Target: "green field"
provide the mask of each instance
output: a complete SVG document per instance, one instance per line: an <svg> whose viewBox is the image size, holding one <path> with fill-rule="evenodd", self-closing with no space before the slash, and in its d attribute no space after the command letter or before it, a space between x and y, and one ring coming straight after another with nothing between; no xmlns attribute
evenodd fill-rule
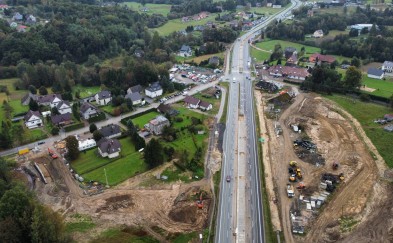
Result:
<svg viewBox="0 0 393 243"><path fill-rule="evenodd" d="M160 113L153 111L136 118L132 119L133 124L139 128L141 129L143 128L145 124L149 123L149 121L157 117Z"/></svg>
<svg viewBox="0 0 393 243"><path fill-rule="evenodd" d="M19 99L17 100L10 100L9 103L10 105L13 109L13 114L18 114L26 112L28 112L29 108L29 106L26 106L22 105L21 101Z"/></svg>
<svg viewBox="0 0 393 243"><path fill-rule="evenodd" d="M73 94L78 91L80 92L80 97L83 98L85 98L94 95L100 91L102 89L98 86L89 87L85 87L81 85L75 85L72 90Z"/></svg>
<svg viewBox="0 0 393 243"><path fill-rule="evenodd" d="M273 51L276 44L281 44L282 50L284 51L286 47L292 47L296 48L299 53L302 47L305 47L305 54L312 54L318 52L320 52L320 48L316 47L308 46L292 42L280 40L267 40L269 41L264 41L256 44L256 46L264 50L271 51Z"/></svg>
<svg viewBox="0 0 393 243"><path fill-rule="evenodd" d="M111 243L115 242L138 243L158 243L159 241L154 238L142 229L130 228L122 228L124 229L117 228L113 228L105 231L101 233L99 237L89 242L94 243Z"/></svg>
<svg viewBox="0 0 393 243"><path fill-rule="evenodd" d="M271 53L263 51L258 50L254 48L250 48L252 58L253 57L258 62L262 62L266 60L269 60Z"/></svg>
<svg viewBox="0 0 393 243"><path fill-rule="evenodd" d="M149 10L147 12L143 12L145 13L150 14L161 14L166 17L169 12L170 12L171 6L170 4L152 4L148 3L144 5L143 7L141 3L133 2L124 2L126 3L122 3L127 6L131 9L138 12L143 13L142 11L140 10L144 7L145 7Z"/></svg>
<svg viewBox="0 0 393 243"><path fill-rule="evenodd" d="M390 133L383 130L383 126L377 124L373 122L376 118L381 118L388 113L392 113L392 110L385 106L378 105L373 103L362 102L358 100L354 101L354 99L343 96L336 95L332 96L327 96L325 97L332 100L337 103L347 111L355 118L359 121L363 128L365 132L372 142L376 147L381 155L384 159L388 166L391 168L393 167L393 151L391 148L391 142L393 138L393 133Z"/></svg>
<svg viewBox="0 0 393 243"><path fill-rule="evenodd" d="M173 105L172 107L180 112L179 117L182 117L184 121L180 122L176 122L172 125L176 128L180 128L188 126L192 124L191 117L194 117L202 120L203 121L206 117L207 115L195 112L190 109L187 108L178 103L178 104Z"/></svg>
<svg viewBox="0 0 393 243"><path fill-rule="evenodd" d="M272 15L281 11L285 9L287 7L279 9L267 7L251 7L250 12L260 15L265 15L267 16Z"/></svg>
<svg viewBox="0 0 393 243"><path fill-rule="evenodd" d="M383 97L388 98L392 96L393 94L393 83L391 78L387 80L372 79L372 78L367 77L367 74L364 74L362 78L362 84L367 86L367 87L376 89L375 91L371 92L370 93L374 95Z"/></svg>

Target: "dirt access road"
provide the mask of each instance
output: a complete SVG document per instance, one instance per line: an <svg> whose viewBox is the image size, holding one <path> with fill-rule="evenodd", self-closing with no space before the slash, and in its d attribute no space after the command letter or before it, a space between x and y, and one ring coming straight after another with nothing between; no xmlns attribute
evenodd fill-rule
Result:
<svg viewBox="0 0 393 243"><path fill-rule="evenodd" d="M274 121L270 119L265 119L267 131L271 165L273 174L274 190L279 201L280 216L286 242L334 242L339 241L348 242L388 242L389 236L389 230L392 225L392 214L387 207L392 200L391 193L386 193L390 186L379 180L382 171L386 168L383 161L379 156L376 161L371 157L368 149L373 150L375 149L367 137L363 137L364 133L359 124L351 116L332 104L313 94L305 94L301 93L295 99L284 111L278 119L284 133L278 137L274 134ZM334 194L330 201L320 212L317 218L311 217L309 219L306 237L294 237L291 232L290 211L293 200L286 197L285 186L288 180L288 163L292 160L296 160L302 170L304 177L303 181L310 190L317 191L320 181L320 177L323 172L344 173L345 181ZM317 146L320 153L326 160L326 165L317 167L313 164L301 161L296 155L293 148L293 141L300 136L294 133L289 124L301 124L306 134ZM352 217L358 222L358 227L348 233L341 233L338 219L343 216ZM339 161L341 165L338 171L332 171L332 165L334 161ZM257 102L259 112L263 112L263 102ZM257 100L267 95L256 92ZM376 222L371 222L379 217L383 218ZM382 227L384 221L390 224ZM368 227L367 233L361 228ZM353 239L364 239L357 241ZM372 152L378 155L377 151Z"/></svg>

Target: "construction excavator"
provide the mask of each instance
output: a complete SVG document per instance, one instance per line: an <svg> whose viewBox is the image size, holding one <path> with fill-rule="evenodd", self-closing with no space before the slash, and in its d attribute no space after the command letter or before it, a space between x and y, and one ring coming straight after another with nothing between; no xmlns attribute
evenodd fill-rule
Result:
<svg viewBox="0 0 393 243"><path fill-rule="evenodd" d="M48 148L48 152L50 157L53 159L57 159L58 157L58 155L53 152L50 148Z"/></svg>
<svg viewBox="0 0 393 243"><path fill-rule="evenodd" d="M304 183L303 182L299 182L298 186L295 188L300 191L306 188Z"/></svg>
<svg viewBox="0 0 393 243"><path fill-rule="evenodd" d="M202 190L200 193L199 200L197 200L197 205L199 209L203 209L203 195Z"/></svg>

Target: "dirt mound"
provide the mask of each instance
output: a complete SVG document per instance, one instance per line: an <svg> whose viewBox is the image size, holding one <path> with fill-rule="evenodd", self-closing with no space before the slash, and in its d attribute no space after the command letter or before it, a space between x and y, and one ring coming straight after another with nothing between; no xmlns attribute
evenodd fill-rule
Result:
<svg viewBox="0 0 393 243"><path fill-rule="evenodd" d="M188 223L194 223L197 221L197 217L198 209L195 203L194 202L191 206L190 203L186 203L190 205L182 205L184 206L178 205L183 203L179 203L176 207L169 212L169 217L173 220L177 222Z"/></svg>
<svg viewBox="0 0 393 243"><path fill-rule="evenodd" d="M134 204L130 195L118 195L116 196L115 196L105 199L105 205L101 207L97 208L96 212L98 213L102 211L115 211L122 208L128 208L134 206Z"/></svg>

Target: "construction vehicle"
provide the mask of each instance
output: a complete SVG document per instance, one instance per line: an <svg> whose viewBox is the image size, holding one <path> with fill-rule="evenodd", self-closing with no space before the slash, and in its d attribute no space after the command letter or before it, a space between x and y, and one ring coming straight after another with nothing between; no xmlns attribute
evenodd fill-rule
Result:
<svg viewBox="0 0 393 243"><path fill-rule="evenodd" d="M203 209L203 200L202 195L203 197L202 190L200 193L199 200L197 200L197 205L199 209Z"/></svg>
<svg viewBox="0 0 393 243"><path fill-rule="evenodd" d="M302 190L306 188L303 182L300 182L296 188L298 190Z"/></svg>
<svg viewBox="0 0 393 243"><path fill-rule="evenodd" d="M289 164L291 167L297 167L297 162L295 161L290 161Z"/></svg>
<svg viewBox="0 0 393 243"><path fill-rule="evenodd" d="M337 170L339 166L339 163L337 162L333 162L332 168L333 170Z"/></svg>
<svg viewBox="0 0 393 243"><path fill-rule="evenodd" d="M289 179L290 182L296 182L297 181L296 174L290 174Z"/></svg>
<svg viewBox="0 0 393 243"><path fill-rule="evenodd" d="M52 157L52 159L57 159L58 157L58 155L53 152L50 148L48 148L48 152L50 157Z"/></svg>
<svg viewBox="0 0 393 243"><path fill-rule="evenodd" d="M296 176L298 179L302 179L302 174L300 168L296 168Z"/></svg>
<svg viewBox="0 0 393 243"><path fill-rule="evenodd" d="M287 184L287 190L286 188L287 192L287 196L290 198L294 197L295 194L294 191L293 185L289 184Z"/></svg>
<svg viewBox="0 0 393 243"><path fill-rule="evenodd" d="M339 174L339 178L342 182L345 178L343 173L342 173Z"/></svg>
<svg viewBox="0 0 393 243"><path fill-rule="evenodd" d="M29 152L29 148L22 148L24 149L19 149L18 152L19 155L21 155L25 154Z"/></svg>

